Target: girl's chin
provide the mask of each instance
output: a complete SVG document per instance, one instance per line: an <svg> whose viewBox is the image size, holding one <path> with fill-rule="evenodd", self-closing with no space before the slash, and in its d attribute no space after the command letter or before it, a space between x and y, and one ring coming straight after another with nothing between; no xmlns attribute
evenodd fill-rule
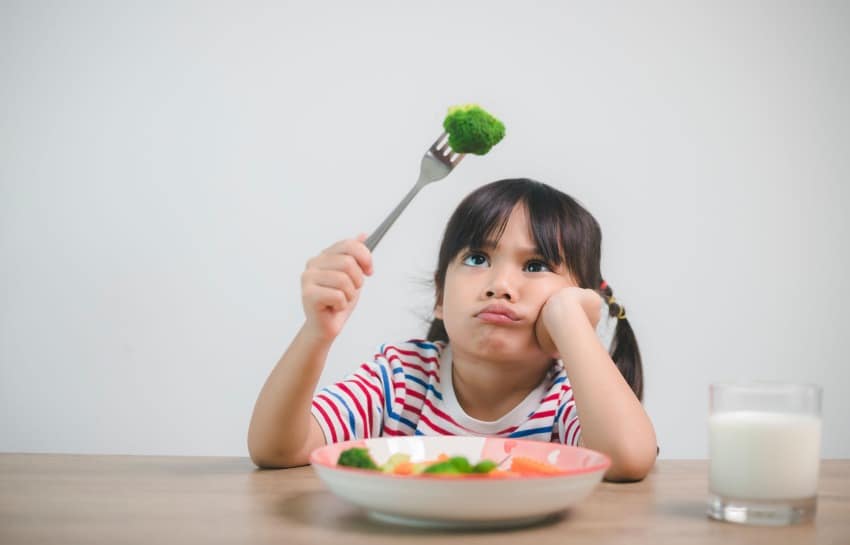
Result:
<svg viewBox="0 0 850 545"><path fill-rule="evenodd" d="M536 339L521 341L517 339L505 338L509 336L490 335L492 336L480 337L468 341L452 342L452 348L455 353L460 352L468 353L477 358L499 361L515 362L519 360L547 360L552 358L543 352Z"/></svg>

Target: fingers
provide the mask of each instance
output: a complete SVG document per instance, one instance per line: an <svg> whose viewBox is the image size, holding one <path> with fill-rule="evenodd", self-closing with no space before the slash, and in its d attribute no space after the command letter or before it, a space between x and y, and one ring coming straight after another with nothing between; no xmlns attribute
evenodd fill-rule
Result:
<svg viewBox="0 0 850 545"><path fill-rule="evenodd" d="M306 286L303 290L303 298L305 302L305 309L309 303L311 309L320 311L329 308L335 311L344 311L349 303L344 293L337 289L320 286L314 284Z"/></svg>
<svg viewBox="0 0 850 545"><path fill-rule="evenodd" d="M314 308L330 308L341 311L351 302L355 300L366 276L372 274L372 260L371 253L363 243L366 235L360 235L356 238L339 241L308 261L301 278L302 295L308 305Z"/></svg>
<svg viewBox="0 0 850 545"><path fill-rule="evenodd" d="M362 283L357 286L350 275L345 272L338 270L309 270L304 273L303 277L304 288L305 292L314 287L338 291L343 295L345 301L350 302L356 297L357 291Z"/></svg>
<svg viewBox="0 0 850 545"><path fill-rule="evenodd" d="M305 270L305 274L314 274L320 272L337 272L342 273L350 279L355 288L359 289L363 284L365 274L361 267L354 257L347 254L322 254L309 261Z"/></svg>
<svg viewBox="0 0 850 545"><path fill-rule="evenodd" d="M319 257L323 255L341 254L351 256L366 275L372 275L372 257L371 253L364 243L366 235L361 233L357 238L343 240L336 243L322 252Z"/></svg>

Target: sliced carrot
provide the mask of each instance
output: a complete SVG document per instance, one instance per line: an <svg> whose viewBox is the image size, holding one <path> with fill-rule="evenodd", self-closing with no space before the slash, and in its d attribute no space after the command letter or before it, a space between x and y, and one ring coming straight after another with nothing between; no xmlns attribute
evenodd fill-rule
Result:
<svg viewBox="0 0 850 545"><path fill-rule="evenodd" d="M392 472L393 474L404 475L409 475L413 473L414 469L414 464L411 462L402 462L395 466Z"/></svg>
<svg viewBox="0 0 850 545"><path fill-rule="evenodd" d="M526 457L513 457L511 465L511 471L527 474L538 475L550 475L563 473L565 471L553 465Z"/></svg>

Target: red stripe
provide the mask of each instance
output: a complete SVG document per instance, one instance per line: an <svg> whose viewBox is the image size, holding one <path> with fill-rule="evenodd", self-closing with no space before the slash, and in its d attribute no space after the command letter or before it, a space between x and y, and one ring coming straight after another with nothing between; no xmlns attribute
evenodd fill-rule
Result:
<svg viewBox="0 0 850 545"><path fill-rule="evenodd" d="M360 367L365 369L378 383L382 384L383 382L381 378L378 374L373 368L369 367L365 364ZM393 383L393 388L398 388L398 384L404 384L402 383ZM383 392L379 392L382 397L381 398L383 401Z"/></svg>
<svg viewBox="0 0 850 545"><path fill-rule="evenodd" d="M315 406L322 416L327 426L330 430L332 443L337 443L337 438L336 433L334 427L330 421L329 417L325 410L314 400L312 403Z"/></svg>
<svg viewBox="0 0 850 545"><path fill-rule="evenodd" d="M565 444L571 445L575 444L571 441L569 441L570 434L570 430L578 423L578 419L573 419L568 426L565 432L565 436L564 439Z"/></svg>
<svg viewBox="0 0 850 545"><path fill-rule="evenodd" d="M370 367L368 363L362 363L359 369L365 371L374 378L379 381L380 381L380 379L376 371Z"/></svg>
<svg viewBox="0 0 850 545"><path fill-rule="evenodd" d="M574 407L574 405L570 404L572 405L568 405L564 411L564 413L562 416L562 422L565 424Z"/></svg>
<svg viewBox="0 0 850 545"><path fill-rule="evenodd" d="M318 397L325 401L331 408L333 412L336 416L340 422L340 426L343 431L343 440L349 440L350 436L348 428L336 404L328 397L324 394L320 394L316 397ZM352 434L354 431L352 429Z"/></svg>
<svg viewBox="0 0 850 545"><path fill-rule="evenodd" d="M554 410L550 410L546 411L542 411L534 413L529 419L530 420L548 417L550 416L554 416L557 412Z"/></svg>
<svg viewBox="0 0 850 545"><path fill-rule="evenodd" d="M425 363L436 363L439 359L436 357L427 357L420 354L420 352L403 350L395 346L389 345L384 348L384 354L387 354L387 350L393 350L400 354L409 356L413 356Z"/></svg>
<svg viewBox="0 0 850 545"><path fill-rule="evenodd" d="M402 436L407 435L402 431L393 429L386 427L385 427L383 431L383 435L398 436Z"/></svg>
<svg viewBox="0 0 850 545"><path fill-rule="evenodd" d="M418 415L421 411L421 407L417 407L404 403L403 406L403 410L402 412L406 411L411 412Z"/></svg>
<svg viewBox="0 0 850 545"><path fill-rule="evenodd" d="M462 429L466 431L472 431L459 424L449 415L434 406L430 399L426 399L425 404L434 414L447 421L451 424Z"/></svg>
<svg viewBox="0 0 850 545"><path fill-rule="evenodd" d="M557 392L555 393L550 395L546 397L541 400L541 405L551 401L559 399L561 394Z"/></svg>
<svg viewBox="0 0 850 545"><path fill-rule="evenodd" d="M372 406L372 398L369 394L367 388L358 381L353 381L361 390L366 398L367 404L367 420L365 424L366 428L366 437L368 438L372 437L372 418L374 414Z"/></svg>
<svg viewBox="0 0 850 545"><path fill-rule="evenodd" d="M348 394L349 398L355 406L360 416L363 423L364 427L368 426L365 412L362 406L356 396L351 391L345 383L338 383L339 388Z"/></svg>
<svg viewBox="0 0 850 545"><path fill-rule="evenodd" d="M416 398L424 401L425 399L425 395L419 392L418 392L411 390L406 393L410 397Z"/></svg>
<svg viewBox="0 0 850 545"><path fill-rule="evenodd" d="M380 400L382 406L384 403L384 399L383 394L379 388L374 384L364 377L355 373L353 376L355 379L363 383L363 385L373 390Z"/></svg>
<svg viewBox="0 0 850 545"><path fill-rule="evenodd" d="M499 431L494 434L495 435L504 435L509 434L518 429L518 426L512 426L510 427Z"/></svg>
<svg viewBox="0 0 850 545"><path fill-rule="evenodd" d="M438 433L451 436L456 435L436 425L429 419L423 414L420 414L420 422L423 422L427 425L432 429Z"/></svg>
<svg viewBox="0 0 850 545"><path fill-rule="evenodd" d="M435 370L427 370L420 366L412 363L403 361L397 356L394 355L387 358L389 362L398 361L402 367L409 368L413 369L424 375L428 377L434 377L438 383L439 381L439 376Z"/></svg>

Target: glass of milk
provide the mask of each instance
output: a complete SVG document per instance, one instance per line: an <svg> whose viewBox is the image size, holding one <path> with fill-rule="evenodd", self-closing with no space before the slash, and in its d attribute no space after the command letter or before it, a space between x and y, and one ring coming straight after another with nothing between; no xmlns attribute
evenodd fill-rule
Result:
<svg viewBox="0 0 850 545"><path fill-rule="evenodd" d="M709 442L710 474L710 494L708 515L714 519L747 524L782 525L808 521L815 516L821 440L821 409L822 389L816 385L755 382L738 384L714 384L710 386Z"/></svg>

